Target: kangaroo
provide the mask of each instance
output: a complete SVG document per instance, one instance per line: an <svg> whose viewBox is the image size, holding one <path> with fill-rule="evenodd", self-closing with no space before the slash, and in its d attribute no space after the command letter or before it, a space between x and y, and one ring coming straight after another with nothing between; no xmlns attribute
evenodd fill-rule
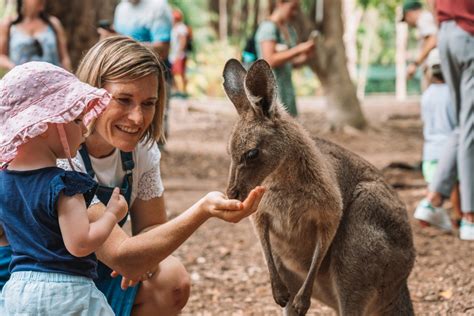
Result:
<svg viewBox="0 0 474 316"><path fill-rule="evenodd" d="M269 65L263 60L256 61L247 72L237 60L233 59L226 63L223 74L225 91L239 114L239 118L233 129L229 143L231 162L227 193L228 197L243 200L254 186L263 185L267 190L257 210L250 218L260 241L269 272L273 296L277 304L283 307L283 315L305 315L310 306L312 297L335 309L339 315L414 315L407 283L407 279L414 264L415 254L411 231L405 207L377 169L360 157L337 145L322 139L311 139L303 127L287 114L277 99L275 78Z"/></svg>

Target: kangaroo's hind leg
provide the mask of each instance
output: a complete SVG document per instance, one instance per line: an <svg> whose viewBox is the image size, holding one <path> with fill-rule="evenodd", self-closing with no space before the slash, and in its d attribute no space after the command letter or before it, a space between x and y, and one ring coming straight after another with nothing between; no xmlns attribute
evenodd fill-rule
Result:
<svg viewBox="0 0 474 316"><path fill-rule="evenodd" d="M382 311L392 304L411 304L409 294L405 303L399 302L400 289L405 283L414 263L414 251L411 232L404 206L387 186L379 182L360 183L355 190L352 203L334 241L333 264L332 268L336 267L335 274L339 299L339 310L341 315L387 315Z"/></svg>

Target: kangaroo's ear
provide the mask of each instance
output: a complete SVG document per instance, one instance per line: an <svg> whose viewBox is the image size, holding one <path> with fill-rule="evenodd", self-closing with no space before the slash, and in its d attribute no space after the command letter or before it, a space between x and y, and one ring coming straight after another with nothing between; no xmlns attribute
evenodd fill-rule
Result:
<svg viewBox="0 0 474 316"><path fill-rule="evenodd" d="M276 98L277 100L276 91L277 91L276 80L269 64L265 60L261 59L253 63L248 72L245 78L245 82L244 84L248 99L257 112L261 113L267 117L272 117L276 112Z"/></svg>
<svg viewBox="0 0 474 316"><path fill-rule="evenodd" d="M250 109L250 103L246 95L244 87L244 80L247 73L243 66L235 59L231 59L226 62L223 73L224 81L223 85L225 91L227 95L234 105L238 113L241 114L246 111Z"/></svg>

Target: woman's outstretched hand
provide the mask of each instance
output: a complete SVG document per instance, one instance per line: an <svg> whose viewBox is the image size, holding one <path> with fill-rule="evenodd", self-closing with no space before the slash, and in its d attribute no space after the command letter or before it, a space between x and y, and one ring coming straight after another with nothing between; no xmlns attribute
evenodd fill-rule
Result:
<svg viewBox="0 0 474 316"><path fill-rule="evenodd" d="M216 217L228 222L237 223L244 218L250 215L256 211L265 191L264 187L258 187L254 188L243 202L232 199L228 199L222 192L210 192L200 201L202 209L208 213L212 217Z"/></svg>

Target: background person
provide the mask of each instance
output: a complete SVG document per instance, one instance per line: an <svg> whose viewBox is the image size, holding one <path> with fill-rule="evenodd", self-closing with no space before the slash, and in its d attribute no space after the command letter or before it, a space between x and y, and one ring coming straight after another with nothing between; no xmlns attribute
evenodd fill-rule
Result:
<svg viewBox="0 0 474 316"><path fill-rule="evenodd" d="M186 82L186 71L187 51L189 36L189 32L188 27L184 24L182 11L176 8L173 11L173 26L171 36L171 44L169 58L172 65L172 72L175 91L174 95L181 97L187 97Z"/></svg>
<svg viewBox="0 0 474 316"><path fill-rule="evenodd" d="M418 67L422 66L431 50L437 46L437 25L432 13L429 10L425 10L421 2L414 0L405 0L403 6L403 16L401 21L406 22L410 28L416 28L419 41L419 50L414 61L409 64L407 68L407 79L411 79L415 74ZM424 76L422 86L423 90L427 87L428 83L426 76ZM423 69L424 74L426 69Z"/></svg>
<svg viewBox="0 0 474 316"><path fill-rule="evenodd" d="M474 240L474 118L472 114L474 110L474 96L473 92L474 82L474 2L467 0L452 1L446 0L436 0L436 8L440 29L438 36L438 46L440 53L442 70L446 81L450 89L457 116L457 125L459 129L459 134L453 136L445 148L446 154L440 161L438 171L430 188L432 193L429 197L431 203L435 206L441 205L443 197L447 197L451 191L455 177L456 168L459 176L461 199L461 207L463 214L460 226L460 238L464 240Z"/></svg>
<svg viewBox="0 0 474 316"><path fill-rule="evenodd" d="M60 22L56 17L50 16L45 12L46 0L17 0L17 17L13 20L8 20L0 24L0 67L9 70L15 66L30 61L42 61L51 63L62 67L70 71L72 70L70 58L67 49L67 42L65 32Z"/></svg>
<svg viewBox="0 0 474 316"><path fill-rule="evenodd" d="M437 17L440 24L440 30L438 34L438 46L440 53L442 71L450 89L452 101L456 111L456 124L458 128L458 133L452 135L446 145L427 195L426 200L432 207L439 208L450 194L457 181L457 175L459 175L462 217L460 225L460 238L464 240L474 240L474 145L474 123L472 114L474 103L474 97L472 90L474 83L474 78L472 74L474 70L474 27L472 21L474 21L474 2L467 0L462 0L454 2L441 0L437 0L434 4L434 11L437 12Z"/></svg>
<svg viewBox="0 0 474 316"><path fill-rule="evenodd" d="M449 88L445 82L441 69L439 54L438 49L434 48L430 53L427 59L427 75L431 83L423 93L421 100L421 115L423 123L423 135L424 137L422 169L425 180L428 184L432 183L438 164L446 145L453 133L456 133L456 117L455 108L452 104ZM448 213L444 208L440 207L435 208L424 198L418 205L413 216L424 223L436 226L449 232L452 228L450 217ZM451 201L457 217L461 214L459 202L459 187L455 185L451 194Z"/></svg>
<svg viewBox="0 0 474 316"><path fill-rule="evenodd" d="M296 98L292 78L292 69L306 63L310 54L314 51L314 41L311 39L298 45L296 31L288 24L295 15L299 7L299 0L278 0L275 9L267 20L263 21L259 26L255 35L255 42L257 53L257 57L265 59L272 68L275 74L278 87L278 95L286 109L292 116L297 116Z"/></svg>

